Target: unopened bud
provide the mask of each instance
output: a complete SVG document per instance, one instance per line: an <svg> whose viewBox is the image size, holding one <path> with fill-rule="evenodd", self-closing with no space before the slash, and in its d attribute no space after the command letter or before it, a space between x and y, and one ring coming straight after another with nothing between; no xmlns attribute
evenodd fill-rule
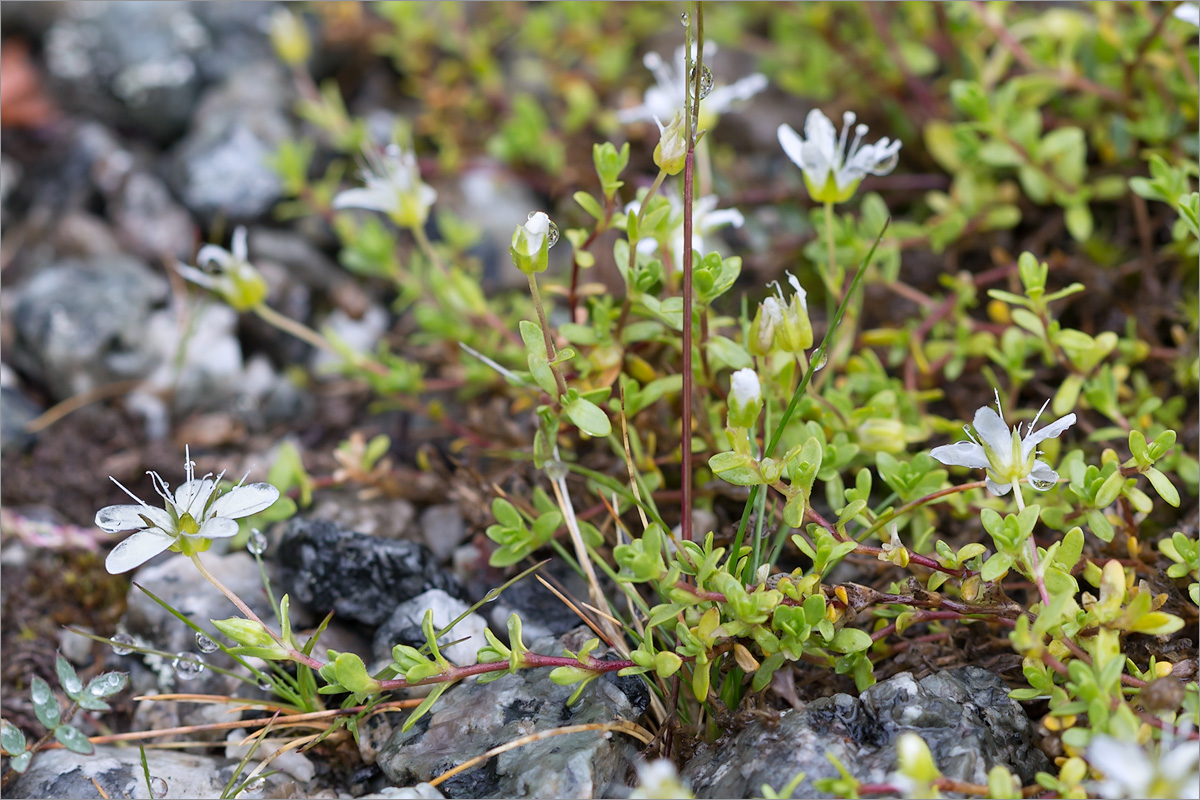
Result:
<svg viewBox="0 0 1200 800"><path fill-rule="evenodd" d="M653 154L655 164L669 175L677 175L682 171L685 165L688 148L686 137L686 127L683 112L677 112L671 122L665 127L656 119L661 135L660 142L656 147Z"/></svg>

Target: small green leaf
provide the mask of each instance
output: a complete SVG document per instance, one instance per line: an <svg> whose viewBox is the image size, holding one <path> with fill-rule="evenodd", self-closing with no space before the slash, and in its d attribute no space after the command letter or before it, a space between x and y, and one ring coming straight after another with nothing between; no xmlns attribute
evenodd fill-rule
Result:
<svg viewBox="0 0 1200 800"><path fill-rule="evenodd" d="M18 773L23 773L27 770L33 755L32 751L27 751L17 756L13 757L10 763L11 768Z"/></svg>
<svg viewBox="0 0 1200 800"><path fill-rule="evenodd" d="M1180 497L1178 491L1167 476L1156 468L1151 467L1144 473L1162 499L1174 507L1179 507L1180 501Z"/></svg>
<svg viewBox="0 0 1200 800"><path fill-rule="evenodd" d="M74 668L62 654L57 653L55 663L56 671L59 678L60 684L67 695L73 699L76 699L76 697L83 688L82 682L78 677Z"/></svg>
<svg viewBox="0 0 1200 800"><path fill-rule="evenodd" d="M38 676L34 676L31 681L31 689L30 693L35 713L40 722L50 731L59 725L61 717L61 710L57 700L47 682Z"/></svg>
<svg viewBox="0 0 1200 800"><path fill-rule="evenodd" d="M869 648L872 643L870 635L859 628L846 627L838 631L829 645L831 649L844 654L848 654L863 651Z"/></svg>
<svg viewBox="0 0 1200 800"><path fill-rule="evenodd" d="M594 437L607 437L612 430L609 418L601 408L594 403L581 397L564 407L565 414L580 430Z"/></svg>
<svg viewBox="0 0 1200 800"><path fill-rule="evenodd" d="M26 740L24 735L20 728L12 724L7 720L0 720L0 745L6 754L13 756L23 753L26 749Z"/></svg>
<svg viewBox="0 0 1200 800"><path fill-rule="evenodd" d="M83 732L71 725L59 725L54 731L55 738L65 747L71 751L85 755L91 755L94 751L94 747Z"/></svg>

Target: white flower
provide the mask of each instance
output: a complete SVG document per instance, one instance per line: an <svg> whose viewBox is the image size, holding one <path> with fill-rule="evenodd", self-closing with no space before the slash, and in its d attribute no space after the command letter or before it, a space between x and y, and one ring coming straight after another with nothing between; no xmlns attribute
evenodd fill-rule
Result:
<svg viewBox="0 0 1200 800"><path fill-rule="evenodd" d="M389 145L382 157L368 148L365 155L367 162L361 172L366 187L344 190L333 198L333 208L359 208L380 211L388 214L398 226L410 228L424 224L430 208L436 199L437 192L421 180L415 153L402 149L396 145Z"/></svg>
<svg viewBox="0 0 1200 800"><path fill-rule="evenodd" d="M1013 484L1027 478L1030 486L1039 491L1045 491L1055 484L1059 476L1044 462L1035 458L1037 445L1049 438L1056 438L1077 421L1075 414L1071 413L1036 432L1033 429L1049 401L1045 404L1028 427L1025 436L1021 437L1019 424L1010 431L1001 413L998 392L995 412L989 407L980 408L975 414L973 423L978 442L965 425L964 429L971 441L937 447L931 451L932 457L947 465L987 469L987 487L994 495L1003 496L1009 492Z"/></svg>
<svg viewBox="0 0 1200 800"><path fill-rule="evenodd" d="M803 138L786 123L778 127L778 138L787 156L803 170L806 185L812 198L818 202L843 202L853 195L859 183L867 174L886 175L895 168L901 143L884 137L874 144L864 145L860 143L869 128L862 123L854 127L854 138L847 149L849 131L856 118L854 112L845 112L843 118L844 124L840 136L829 119L819 109L812 109L806 119Z"/></svg>
<svg viewBox="0 0 1200 800"><path fill-rule="evenodd" d="M727 225L739 228L744 224L744 217L738 209L716 209L719 199L714 194L694 200L693 206L693 231L692 242L693 252L701 254L705 252L704 237ZM682 201L674 192L666 195L672 207L669 238L671 254L676 270L681 271L683 267L684 233L683 206ZM651 238L640 238L637 246L638 252L650 254L658 250L658 242ZM633 201L626 206L626 214L630 211L637 213L640 208L640 201Z"/></svg>
<svg viewBox="0 0 1200 800"><path fill-rule="evenodd" d="M637 767L638 785L628 797L644 799L664 798L676 800L694 797L685 784L681 782L673 763L663 758L655 761L640 763Z"/></svg>
<svg viewBox="0 0 1200 800"><path fill-rule="evenodd" d="M137 531L116 546L106 559L106 569L113 574L124 573L137 567L164 551L171 549L190 555L207 549L213 539L235 536L239 528L234 520L268 509L279 497L279 490L267 483L240 484L222 495L216 489L224 474L196 479L190 452L185 450L187 481L172 494L166 482L156 473L150 472L155 490L165 502L165 508L148 505L114 479L115 483L139 504L107 506L96 513L95 524L108 533L129 530Z"/></svg>
<svg viewBox="0 0 1200 800"><path fill-rule="evenodd" d="M749 428L755 425L763 405L760 382L756 372L750 368L742 368L731 374L731 386L728 398L728 425L734 428Z"/></svg>
<svg viewBox="0 0 1200 800"><path fill-rule="evenodd" d="M1179 20L1189 23L1194 26L1200 27L1200 4L1193 2L1187 2L1181 4L1174 9L1173 14Z"/></svg>
<svg viewBox="0 0 1200 800"><path fill-rule="evenodd" d="M546 213L539 211L530 214L526 223L516 228L510 242L510 254L516 267L527 274L544 271L548 266L548 250L556 242L557 230Z"/></svg>
<svg viewBox="0 0 1200 800"><path fill-rule="evenodd" d="M1197 770L1200 759L1200 747L1185 736L1173 748L1170 736L1165 734L1161 744L1150 753L1135 743L1119 741L1103 734L1094 735L1087 749L1087 761L1106 778L1096 787L1100 796L1112 800L1124 798L1200 798L1200 775Z"/></svg>
<svg viewBox="0 0 1200 800"><path fill-rule="evenodd" d="M245 311L258 305L266 298L268 287L264 278L248 260L248 241L246 229L240 226L233 233L230 251L217 245L207 244L198 251L196 268L177 262L176 269L186 279L217 293L236 310Z"/></svg>
<svg viewBox="0 0 1200 800"><path fill-rule="evenodd" d="M788 270L787 279L794 292L791 299L787 299L778 280L767 284L775 287L776 296L769 296L760 303L759 310L752 322L750 334L753 354L765 355L776 345L785 352L799 354L812 345L813 337L807 310L807 294L796 277Z"/></svg>
<svg viewBox="0 0 1200 800"><path fill-rule="evenodd" d="M652 52L645 54L643 61L646 67L652 71L657 83L646 90L642 105L618 111L618 119L623 125L639 120L670 119L678 111L683 110L686 79L685 46L681 46L675 51L674 67L668 65L660 55ZM728 85L714 87L700 104L701 115L715 118L729 110L736 101L748 99L766 88L768 82L766 76L760 73L754 73ZM706 41L704 49L704 63L709 64L718 51L715 42Z"/></svg>

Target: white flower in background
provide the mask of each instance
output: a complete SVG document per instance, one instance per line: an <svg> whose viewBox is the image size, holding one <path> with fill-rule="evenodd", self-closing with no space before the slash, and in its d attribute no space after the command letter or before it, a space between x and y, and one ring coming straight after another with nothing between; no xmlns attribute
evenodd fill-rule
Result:
<svg viewBox="0 0 1200 800"><path fill-rule="evenodd" d="M1025 436L1021 437L1019 424L1010 430L1003 418L997 390L996 412L989 407L980 408L974 416L973 425L978 442L965 425L964 429L971 441L937 447L931 451L932 457L946 465L987 469L987 487L993 495L1002 496L1009 492L1013 484L1027 478L1030 486L1039 491L1045 491L1055 484L1059 476L1044 462L1034 457L1041 452L1035 449L1045 439L1058 437L1076 421L1075 413L1071 413L1036 432L1033 429L1049 401L1045 404L1028 427Z"/></svg>
<svg viewBox="0 0 1200 800"><path fill-rule="evenodd" d="M745 218L738 209L718 209L719 198L713 195L695 199L693 206L693 233L692 240L693 252L703 254L705 250L704 237L726 226L742 227ZM666 195L672 207L669 237L669 244L675 268L681 271L683 266L684 234L683 205L679 196L672 193ZM637 251L648 254L658 251L658 243L654 238L645 237L638 240ZM626 214L630 211L637 213L640 209L640 201L633 201L626 206Z"/></svg>
<svg viewBox="0 0 1200 800"><path fill-rule="evenodd" d="M1193 2L1186 2L1181 4L1174 9L1173 14L1176 18L1195 26L1200 27L1200 4Z"/></svg>
<svg viewBox="0 0 1200 800"><path fill-rule="evenodd" d="M184 278L219 294L230 306L239 311L249 310L263 302L268 292L266 281L248 259L248 241L246 229L240 226L232 234L231 251L214 244L205 245L198 251L196 267L176 263L176 269Z"/></svg>
<svg viewBox="0 0 1200 800"><path fill-rule="evenodd" d="M807 116L802 137L786 123L778 127L778 138L787 156L802 169L808 191L815 201L824 203L843 202L852 197L860 181L868 174L885 175L891 172L897 164L901 141L892 141L885 137L873 144L865 145L861 143L868 130L865 124L855 125L856 115L852 112L843 113L843 128L839 136L830 120L819 109L812 109ZM854 126L854 137L847 150L849 131Z"/></svg>
<svg viewBox="0 0 1200 800"><path fill-rule="evenodd" d="M191 555L208 549L212 539L232 537L240 528L235 520L268 509L279 497L279 490L267 483L240 484L222 495L216 488L224 474L196 479L189 451L185 450L187 481L172 494L167 483L156 472L150 472L155 490L165 502L165 508L148 505L114 479L115 483L138 504L103 507L96 515L95 524L108 533L131 530L136 532L116 546L106 559L106 569L113 574L120 574L135 568L168 549Z"/></svg>
<svg viewBox="0 0 1200 800"><path fill-rule="evenodd" d="M365 152L366 163L361 172L365 187L341 191L333 198L333 208L358 208L378 211L388 214L399 227L413 228L424 224L430 208L437 198L437 192L422 181L415 154L394 144L388 146L382 157L370 148Z"/></svg>
<svg viewBox="0 0 1200 800"><path fill-rule="evenodd" d="M665 800L684 800L694 796L680 778L672 762L664 759L640 763L637 767L638 785L628 797L646 800L660 799Z"/></svg>
<svg viewBox="0 0 1200 800"><path fill-rule="evenodd" d="M686 87L686 77L685 46L680 46L675 53L674 66L668 65L658 53L648 52L643 59L644 64L654 75L657 83L646 90L642 105L618 111L618 120L623 124L644 120L669 119L684 108L684 95ZM766 76L760 73L753 73L729 85L715 86L700 104L701 118L706 121L700 127L708 127L718 117L730 109L735 102L747 99L764 90L768 84ZM704 64L710 64L718 49L714 42L706 41L704 48Z"/></svg>
<svg viewBox="0 0 1200 800"><path fill-rule="evenodd" d="M1149 753L1136 743L1123 742L1102 734L1093 736L1087 750L1087 762L1106 777L1097 788L1099 795L1110 800L1129 798L1200 798L1200 775L1198 771L1200 748L1184 735L1176 745L1168 734L1158 746Z"/></svg>

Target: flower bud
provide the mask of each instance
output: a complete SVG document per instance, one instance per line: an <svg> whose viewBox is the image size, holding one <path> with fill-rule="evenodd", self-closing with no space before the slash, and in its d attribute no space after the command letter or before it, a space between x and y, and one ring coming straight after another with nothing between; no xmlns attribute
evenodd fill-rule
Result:
<svg viewBox="0 0 1200 800"><path fill-rule="evenodd" d="M679 111L670 123L665 127L656 119L661 135L660 141L653 152L654 163L669 175L677 175L682 171L685 165L688 148L686 138L686 126L683 112Z"/></svg>
<svg viewBox="0 0 1200 800"><path fill-rule="evenodd" d="M302 20L283 7L278 7L269 17L267 23L268 34L272 45L279 58L290 66L299 66L306 62L311 52L311 46L308 31Z"/></svg>
<svg viewBox="0 0 1200 800"><path fill-rule="evenodd" d="M752 428L755 424L763 406L759 379L754 369L744 368L734 372L731 378L731 387L728 399L728 426L732 428Z"/></svg>
<svg viewBox="0 0 1200 800"><path fill-rule="evenodd" d="M548 266L548 253L550 242L550 219L544 212L535 212L524 225L518 226L513 235L510 247L510 254L516 267L527 275L545 271Z"/></svg>
<svg viewBox="0 0 1200 800"><path fill-rule="evenodd" d="M269 655L265 652L257 654L261 657L266 658L274 657L280 659L288 658L288 651L276 642L261 624L244 618L235 617L223 620L211 620L212 624L226 637L241 646L259 649L265 651L270 651Z"/></svg>
<svg viewBox="0 0 1200 800"><path fill-rule="evenodd" d="M857 437L858 443L863 450L870 452L885 452L895 454L902 452L906 449L906 443L903 423L898 420L879 418L869 418L859 425L857 429Z"/></svg>
<svg viewBox="0 0 1200 800"><path fill-rule="evenodd" d="M813 335L806 302L806 292L793 274L787 273L789 283L795 292L783 308L782 319L776 331L776 342L781 350L798 355L813 345ZM782 290L779 290L779 297L782 302Z"/></svg>
<svg viewBox="0 0 1200 800"><path fill-rule="evenodd" d="M755 356L767 356L773 348L777 325L783 321L783 312L779 302L774 296L769 296L761 302L751 325L747 342L747 347L750 353Z"/></svg>

